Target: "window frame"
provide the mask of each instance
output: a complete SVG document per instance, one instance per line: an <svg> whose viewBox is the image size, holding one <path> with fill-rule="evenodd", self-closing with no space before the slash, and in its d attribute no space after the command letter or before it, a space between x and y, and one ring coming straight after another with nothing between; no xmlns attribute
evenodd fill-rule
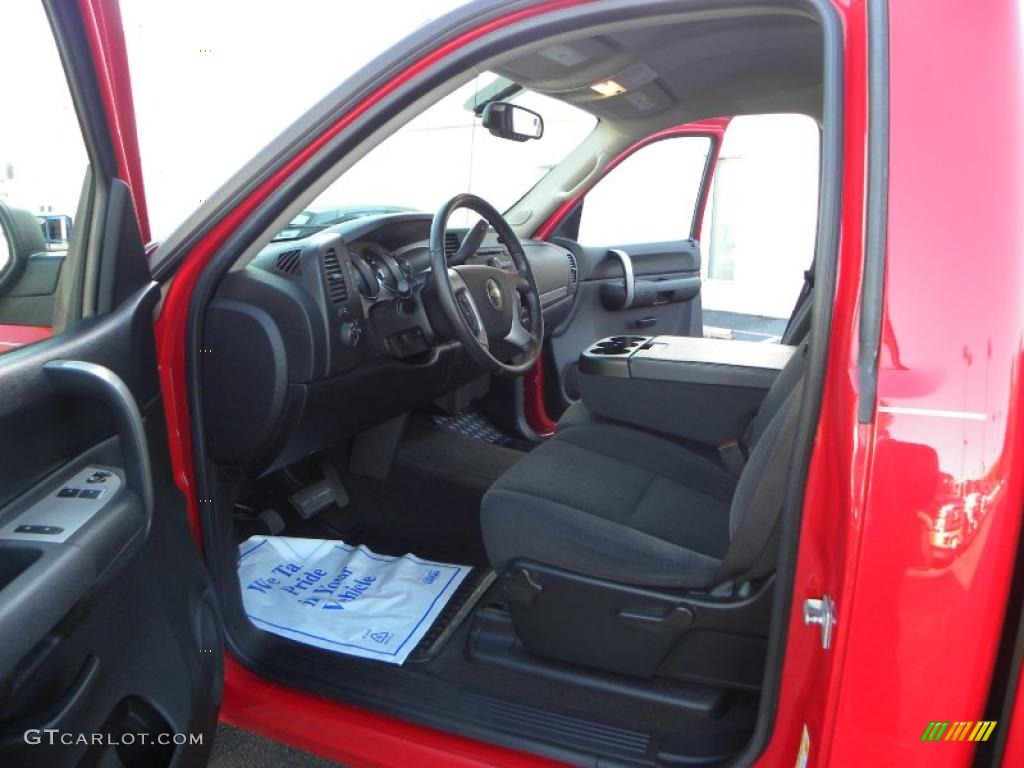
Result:
<svg viewBox="0 0 1024 768"><path fill-rule="evenodd" d="M713 171L716 165L721 143L717 135L708 131L685 130L686 126L682 125L655 133L631 145L610 161L602 170L599 176L581 193L577 202L573 207L561 220L552 235L578 242L580 226L583 210L587 197L613 170L642 149L663 141L684 138L708 138L709 146L700 181L688 234L689 239L698 240L701 233L701 224L708 197Z"/></svg>

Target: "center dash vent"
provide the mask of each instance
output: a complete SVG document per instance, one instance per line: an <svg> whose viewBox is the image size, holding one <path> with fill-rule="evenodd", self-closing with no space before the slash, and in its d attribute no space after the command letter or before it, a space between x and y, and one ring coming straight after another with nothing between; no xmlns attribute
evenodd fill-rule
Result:
<svg viewBox="0 0 1024 768"><path fill-rule="evenodd" d="M453 232L446 232L444 248L446 259L451 259L457 252L461 244L457 235Z"/></svg>
<svg viewBox="0 0 1024 768"><path fill-rule="evenodd" d="M575 286L578 281L578 264L575 255L571 252L566 251L566 254L568 262L570 282L570 286Z"/></svg>
<svg viewBox="0 0 1024 768"><path fill-rule="evenodd" d="M293 276L298 275L301 271L301 248L280 253L276 257L274 263L275 270Z"/></svg>
<svg viewBox="0 0 1024 768"><path fill-rule="evenodd" d="M332 247L323 253L323 263L329 297L333 304L339 304L348 300L348 291L341 265L336 250Z"/></svg>

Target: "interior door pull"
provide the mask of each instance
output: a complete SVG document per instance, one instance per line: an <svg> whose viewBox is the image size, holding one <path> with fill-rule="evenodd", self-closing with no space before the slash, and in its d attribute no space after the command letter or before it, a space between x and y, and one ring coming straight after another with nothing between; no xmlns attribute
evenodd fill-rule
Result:
<svg viewBox="0 0 1024 768"><path fill-rule="evenodd" d="M635 294L635 281L633 265L631 257L625 250L619 249L609 249L608 253L617 258L620 262L623 274L623 282L625 293L622 305L617 309L622 310L628 309L633 305Z"/></svg>
<svg viewBox="0 0 1024 768"><path fill-rule="evenodd" d="M100 666L99 660L94 656L89 656L73 681L57 702L46 709L20 718L15 721L7 721L0 726L0 746L10 746L16 744L24 744L24 737L27 730L65 729L76 713L83 705L97 680Z"/></svg>
<svg viewBox="0 0 1024 768"><path fill-rule="evenodd" d="M107 406L114 416L124 458L127 483L141 498L146 518L146 536L151 526L154 503L154 495L147 440L141 415L134 397L124 382L115 372L104 366L89 362L76 360L51 360L44 365L47 374L56 390L61 393L96 400Z"/></svg>

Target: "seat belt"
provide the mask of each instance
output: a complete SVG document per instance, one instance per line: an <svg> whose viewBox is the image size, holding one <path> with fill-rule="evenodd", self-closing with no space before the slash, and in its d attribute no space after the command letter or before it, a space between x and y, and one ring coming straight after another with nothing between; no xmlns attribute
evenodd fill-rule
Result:
<svg viewBox="0 0 1024 768"><path fill-rule="evenodd" d="M737 438L720 444L717 447L721 462L727 471L732 475L737 478L741 475L746 464L747 458L742 446Z"/></svg>
<svg viewBox="0 0 1024 768"><path fill-rule="evenodd" d="M804 282L788 321L782 337L784 339L788 338L790 332L801 310L813 291L815 279L815 273L816 257L808 269L804 271Z"/></svg>
<svg viewBox="0 0 1024 768"><path fill-rule="evenodd" d="M796 434L803 383L802 378L783 405L782 424L769 452L768 462L748 493L745 488L737 488L738 493L742 490L750 500L746 514L737 527L728 550L719 569L718 581L723 582L740 576L746 580L766 575L776 568L776 559L770 545L777 539L776 526L782 510Z"/></svg>

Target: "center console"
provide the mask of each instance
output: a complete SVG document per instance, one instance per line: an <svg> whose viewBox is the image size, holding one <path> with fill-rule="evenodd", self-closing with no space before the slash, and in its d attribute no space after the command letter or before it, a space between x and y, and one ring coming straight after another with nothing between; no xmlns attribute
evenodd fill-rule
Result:
<svg viewBox="0 0 1024 768"><path fill-rule="evenodd" d="M757 411L774 380L793 354L795 347L771 343L678 336L613 336L601 340L582 351L579 364L581 397L585 405L599 416L707 444L716 445L739 438Z"/></svg>

